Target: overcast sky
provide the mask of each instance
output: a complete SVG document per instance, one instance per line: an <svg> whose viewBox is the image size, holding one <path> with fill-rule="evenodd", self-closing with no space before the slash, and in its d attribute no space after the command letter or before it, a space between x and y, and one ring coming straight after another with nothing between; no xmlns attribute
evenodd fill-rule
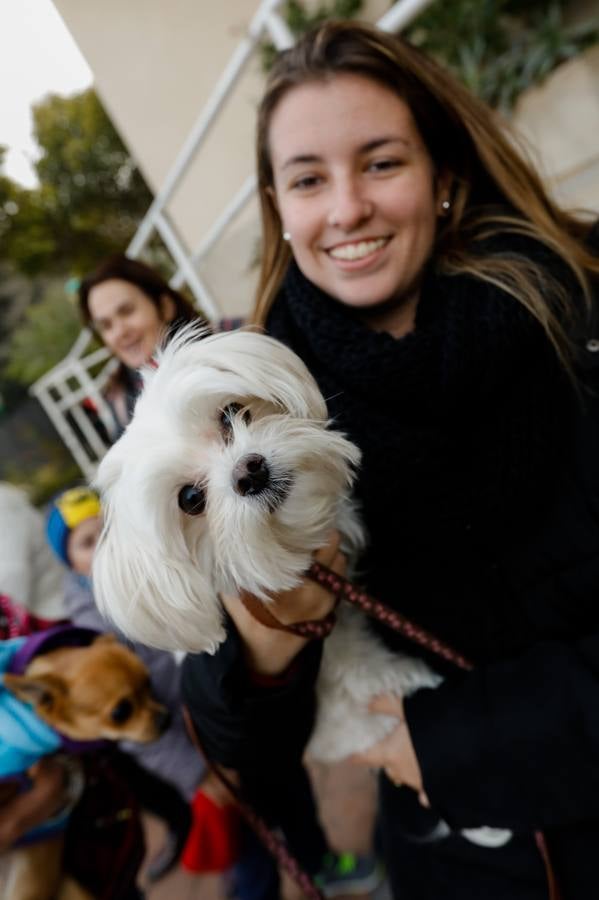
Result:
<svg viewBox="0 0 599 900"><path fill-rule="evenodd" d="M35 183L31 162L35 152L35 145L31 137L31 105L49 93L70 94L83 90L92 83L92 74L60 17L50 0L0 0L0 144L10 147L5 159L4 172L29 187Z"/></svg>

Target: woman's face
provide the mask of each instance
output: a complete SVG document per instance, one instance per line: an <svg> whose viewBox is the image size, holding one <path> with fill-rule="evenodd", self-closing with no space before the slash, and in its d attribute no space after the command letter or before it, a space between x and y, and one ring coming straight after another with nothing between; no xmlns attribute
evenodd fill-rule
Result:
<svg viewBox="0 0 599 900"><path fill-rule="evenodd" d="M174 313L174 303L166 294L162 302L162 308L158 309L142 290L132 283L119 279L111 279L94 286L90 291L88 297L88 307L93 327L106 345L120 361L130 368L137 368L147 363L155 351L166 323L172 320Z"/></svg>
<svg viewBox="0 0 599 900"><path fill-rule="evenodd" d="M269 141L274 177L274 197L297 264L308 279L342 303L362 311L374 327L400 334L412 328L422 273L433 247L438 216L442 213L442 202L448 198L448 176L436 176L432 161L408 107L396 94L366 77L343 73L330 81L309 82L288 91L273 112L269 132Z"/></svg>

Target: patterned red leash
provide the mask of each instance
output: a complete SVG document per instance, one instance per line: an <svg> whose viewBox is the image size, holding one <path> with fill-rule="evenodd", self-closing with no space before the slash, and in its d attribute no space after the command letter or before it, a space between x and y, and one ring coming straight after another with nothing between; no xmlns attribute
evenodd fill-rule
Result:
<svg viewBox="0 0 599 900"><path fill-rule="evenodd" d="M352 584L348 579L335 573L318 562L314 562L307 573L308 577L320 584L339 600L345 600L361 609L368 615L380 621L392 629L402 634L412 642L429 650L437 656L464 670L471 670L474 666L465 657L430 633ZM299 623L301 628L304 623Z"/></svg>

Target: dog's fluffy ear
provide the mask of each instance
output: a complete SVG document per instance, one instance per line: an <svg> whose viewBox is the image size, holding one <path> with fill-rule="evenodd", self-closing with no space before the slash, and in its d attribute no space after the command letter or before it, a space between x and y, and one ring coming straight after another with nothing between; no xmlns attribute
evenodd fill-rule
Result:
<svg viewBox="0 0 599 900"><path fill-rule="evenodd" d="M64 699L68 693L67 685L60 676L49 674L32 677L24 675L4 674L3 682L7 690L20 700L31 705L42 714L52 712Z"/></svg>
<svg viewBox="0 0 599 900"><path fill-rule="evenodd" d="M145 644L163 649L213 653L226 636L222 607L211 580L193 565L184 545L170 547L170 552L148 536L135 534L120 515L114 515L108 502L103 533L94 553L93 574L94 593L100 611L126 636Z"/></svg>

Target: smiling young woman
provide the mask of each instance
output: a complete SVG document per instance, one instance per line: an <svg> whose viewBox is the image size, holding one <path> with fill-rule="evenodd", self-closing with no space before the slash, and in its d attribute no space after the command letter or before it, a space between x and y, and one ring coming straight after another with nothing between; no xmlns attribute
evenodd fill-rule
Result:
<svg viewBox="0 0 599 900"><path fill-rule="evenodd" d="M547 900L547 874L533 834L543 828L564 899L593 896L596 891L594 848L599 842L599 526L599 423L594 282L599 273L591 226L559 209L491 111L437 65L400 39L363 25L328 21L277 58L258 113L257 156L263 235L262 263L254 320L301 355L327 399L329 416L363 451L357 496L371 544L357 567L366 590L474 662L473 671L456 673L440 665L445 680L439 688L380 701L398 720L398 729L361 759L383 773L380 779L380 832L394 896L403 900ZM253 780L274 776L259 766L277 747L278 779L286 780L284 760L299 760L308 732L320 655L318 642L293 644L277 631L276 677L270 685L252 676L255 659L272 658L273 633L257 621L236 614L233 597L229 639L214 657L194 656L184 666L184 695L209 756L245 771L251 755ZM316 607L327 613L334 599L307 584L275 600L282 621L300 621ZM501 846L479 846L460 833L484 824L512 832ZM392 651L421 652L387 629L376 627Z"/></svg>

